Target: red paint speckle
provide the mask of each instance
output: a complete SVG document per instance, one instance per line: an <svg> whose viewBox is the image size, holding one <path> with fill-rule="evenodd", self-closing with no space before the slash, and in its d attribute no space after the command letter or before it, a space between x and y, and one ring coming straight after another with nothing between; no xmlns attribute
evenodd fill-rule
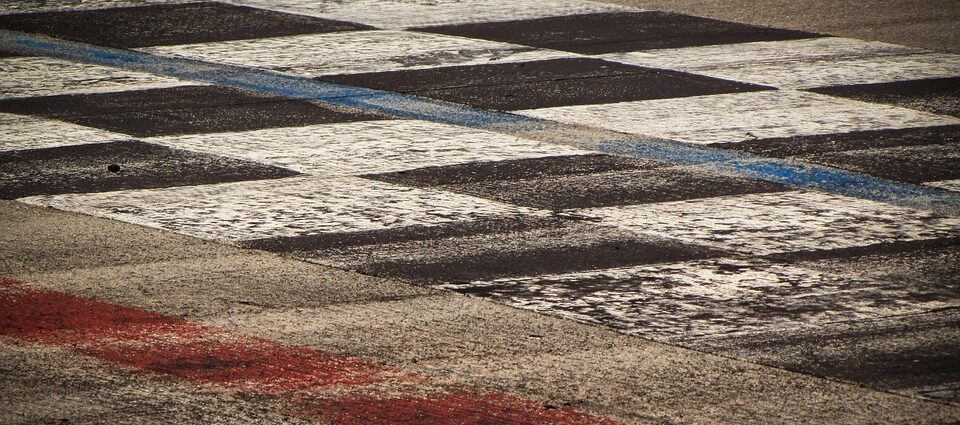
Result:
<svg viewBox="0 0 960 425"><path fill-rule="evenodd" d="M69 347L89 356L163 376L247 393L274 394L286 400L291 410L301 416L336 424L410 424L433 425L515 424L604 425L617 423L609 419L590 415L568 408L551 408L541 403L496 392L460 390L422 395L379 397L369 395L372 385L399 379L414 386L405 391L422 391L430 378L404 374L384 366L357 358L304 347L291 346L155 313L129 308L58 292L30 288L8 279L0 279L0 336L51 346ZM324 396L323 389L336 386L338 397ZM351 394L350 389L366 389L363 395Z"/></svg>
<svg viewBox="0 0 960 425"><path fill-rule="evenodd" d="M461 391L418 397L381 398L367 396L350 396L339 398L299 400L300 413L308 417L321 418L336 424L344 425L405 424L432 425L529 424L586 425L613 425L614 421L582 413L570 408L550 408L541 403L490 391L473 393Z"/></svg>
<svg viewBox="0 0 960 425"><path fill-rule="evenodd" d="M294 347L154 313L128 308L57 292L14 286L5 281L0 294L0 334L26 341L57 346L70 346L87 355L109 361L199 383L244 390L273 393L333 385L352 386L373 384L399 374L384 366L356 358L303 347Z"/></svg>

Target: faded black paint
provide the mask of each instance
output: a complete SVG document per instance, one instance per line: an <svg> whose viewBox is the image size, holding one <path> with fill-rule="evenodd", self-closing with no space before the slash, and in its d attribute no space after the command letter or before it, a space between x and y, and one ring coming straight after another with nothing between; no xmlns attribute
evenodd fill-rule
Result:
<svg viewBox="0 0 960 425"><path fill-rule="evenodd" d="M87 10L0 15L0 28L31 33L38 33L60 38L104 46L126 48L197 43L365 29L373 28L365 25L273 11L257 8L209 2L198 3L155 5Z"/></svg>
<svg viewBox="0 0 960 425"><path fill-rule="evenodd" d="M821 37L822 35L807 32L763 27L664 12L620 12L563 16L524 20L435 26L414 29L419 31L491 40L579 53L592 54L750 42L786 40Z"/></svg>
<svg viewBox="0 0 960 425"><path fill-rule="evenodd" d="M658 99L765 90L773 89L765 86L730 81L677 71L649 68L590 58L569 58L528 62L446 67L330 76L319 77L325 81L407 93L486 109L513 110Z"/></svg>
<svg viewBox="0 0 960 425"><path fill-rule="evenodd" d="M960 125L939 126L859 131L844 133L786 137L750 140L737 142L711 144L711 146L720 148L738 150L769 157L784 157L853 150L902 146L918 146L934 144L960 144Z"/></svg>
<svg viewBox="0 0 960 425"><path fill-rule="evenodd" d="M134 189L145 189L289 177L300 174L290 170L252 162L191 152L137 141L116 141L49 148L8 151L0 152L0 199L14 199L27 196L72 193L87 193ZM116 173L108 170L109 164L118 164L121 168Z"/></svg>
<svg viewBox="0 0 960 425"><path fill-rule="evenodd" d="M179 86L166 88L104 93L48 96L18 99L0 100L0 112L42 116L140 137L253 130L269 128L381 119L386 117L369 113L335 108L307 101L268 96L230 88L211 86Z"/></svg>
<svg viewBox="0 0 960 425"><path fill-rule="evenodd" d="M852 85L815 88L809 90L818 93L854 99L863 101L888 104L920 110L938 114L960 117L960 76L951 78L941 78Z"/></svg>

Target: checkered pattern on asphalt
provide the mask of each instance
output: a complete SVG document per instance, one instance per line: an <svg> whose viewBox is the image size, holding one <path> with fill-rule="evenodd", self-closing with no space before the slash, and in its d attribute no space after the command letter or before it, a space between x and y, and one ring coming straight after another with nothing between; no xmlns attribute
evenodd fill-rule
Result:
<svg viewBox="0 0 960 425"><path fill-rule="evenodd" d="M921 284L893 275L862 275L852 267L822 268L824 262L884 256L891 259L920 255L923 268L944 271L959 255L960 217L780 186L703 169L606 155L478 130L388 117L155 76L45 58L0 56L3 86L0 96L0 196L293 255L305 260L441 286L522 307L601 324L646 337L731 349L713 339L735 334L743 347L751 336L793 329L830 329L828 323L874 319L960 306L955 283ZM371 11L369 1L317 5L293 0L194 4L174 2L130 8L109 8L107 4L3 10L0 27L208 62L266 69L297 76L393 91L545 119L834 166L895 180L960 190L960 151L957 144L960 56L900 46L566 0L547 8L534 1L390 3ZM107 172L106 163L122 164L120 174Z"/></svg>

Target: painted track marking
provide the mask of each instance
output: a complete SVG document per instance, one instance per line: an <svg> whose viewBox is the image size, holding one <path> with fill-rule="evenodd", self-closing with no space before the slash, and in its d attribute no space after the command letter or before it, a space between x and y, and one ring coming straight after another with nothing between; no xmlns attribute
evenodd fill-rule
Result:
<svg viewBox="0 0 960 425"><path fill-rule="evenodd" d="M219 65L184 59L159 57L147 53L109 48L13 31L0 30L0 46L5 50L27 55L38 55L89 63L226 86L278 96L319 101L329 104L385 114L398 118L417 119L499 132L511 135L609 153L645 158L681 165L699 165L742 176L777 182L788 185L918 208L956 211L960 206L960 199L956 193L933 187L896 182L834 168L779 159L771 159L738 152L692 146L684 143L560 123L500 112L482 110L451 103L386 91L329 83L243 67Z"/></svg>
<svg viewBox="0 0 960 425"><path fill-rule="evenodd" d="M509 424L550 423L557 424L616 424L613 420L590 415L568 408L550 408L538 402L487 390L443 387L431 383L429 378L408 374L356 357L283 344L169 316L88 299L65 293L33 288L9 279L0 279L0 336L23 343L75 349L82 354L168 379L175 379L247 395L266 395L279 397L295 415L340 424L389 424L400 423L441 424L486 423ZM382 391L383 385L397 385L396 391ZM370 391L391 394L382 397L370 395Z"/></svg>

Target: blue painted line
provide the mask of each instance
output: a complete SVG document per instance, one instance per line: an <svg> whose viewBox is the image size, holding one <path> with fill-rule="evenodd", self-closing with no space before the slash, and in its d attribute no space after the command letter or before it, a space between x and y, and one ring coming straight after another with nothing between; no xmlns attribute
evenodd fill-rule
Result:
<svg viewBox="0 0 960 425"><path fill-rule="evenodd" d="M619 141L600 142L598 151L660 160L680 165L704 165L722 172L732 173L747 178L755 178L800 188L813 189L831 193L905 206L928 209L956 209L960 204L960 199L955 192L933 187L892 181L865 174L805 163L759 157L738 152L715 149L692 149L688 151L682 146L669 148Z"/></svg>
<svg viewBox="0 0 960 425"><path fill-rule="evenodd" d="M593 129L502 112L483 110L462 105L405 94L326 82L258 69L152 55L148 53L103 47L13 31L0 30L0 49L25 55L42 56L113 67L252 91L268 95L311 100L383 114L397 118L422 120L486 130L608 153L638 157L679 165L701 165L742 176L803 188L917 208L957 210L960 206L960 196L953 192L932 187L886 180L865 174L788 160L767 158L745 153L700 146L650 137L622 134L600 129Z"/></svg>

